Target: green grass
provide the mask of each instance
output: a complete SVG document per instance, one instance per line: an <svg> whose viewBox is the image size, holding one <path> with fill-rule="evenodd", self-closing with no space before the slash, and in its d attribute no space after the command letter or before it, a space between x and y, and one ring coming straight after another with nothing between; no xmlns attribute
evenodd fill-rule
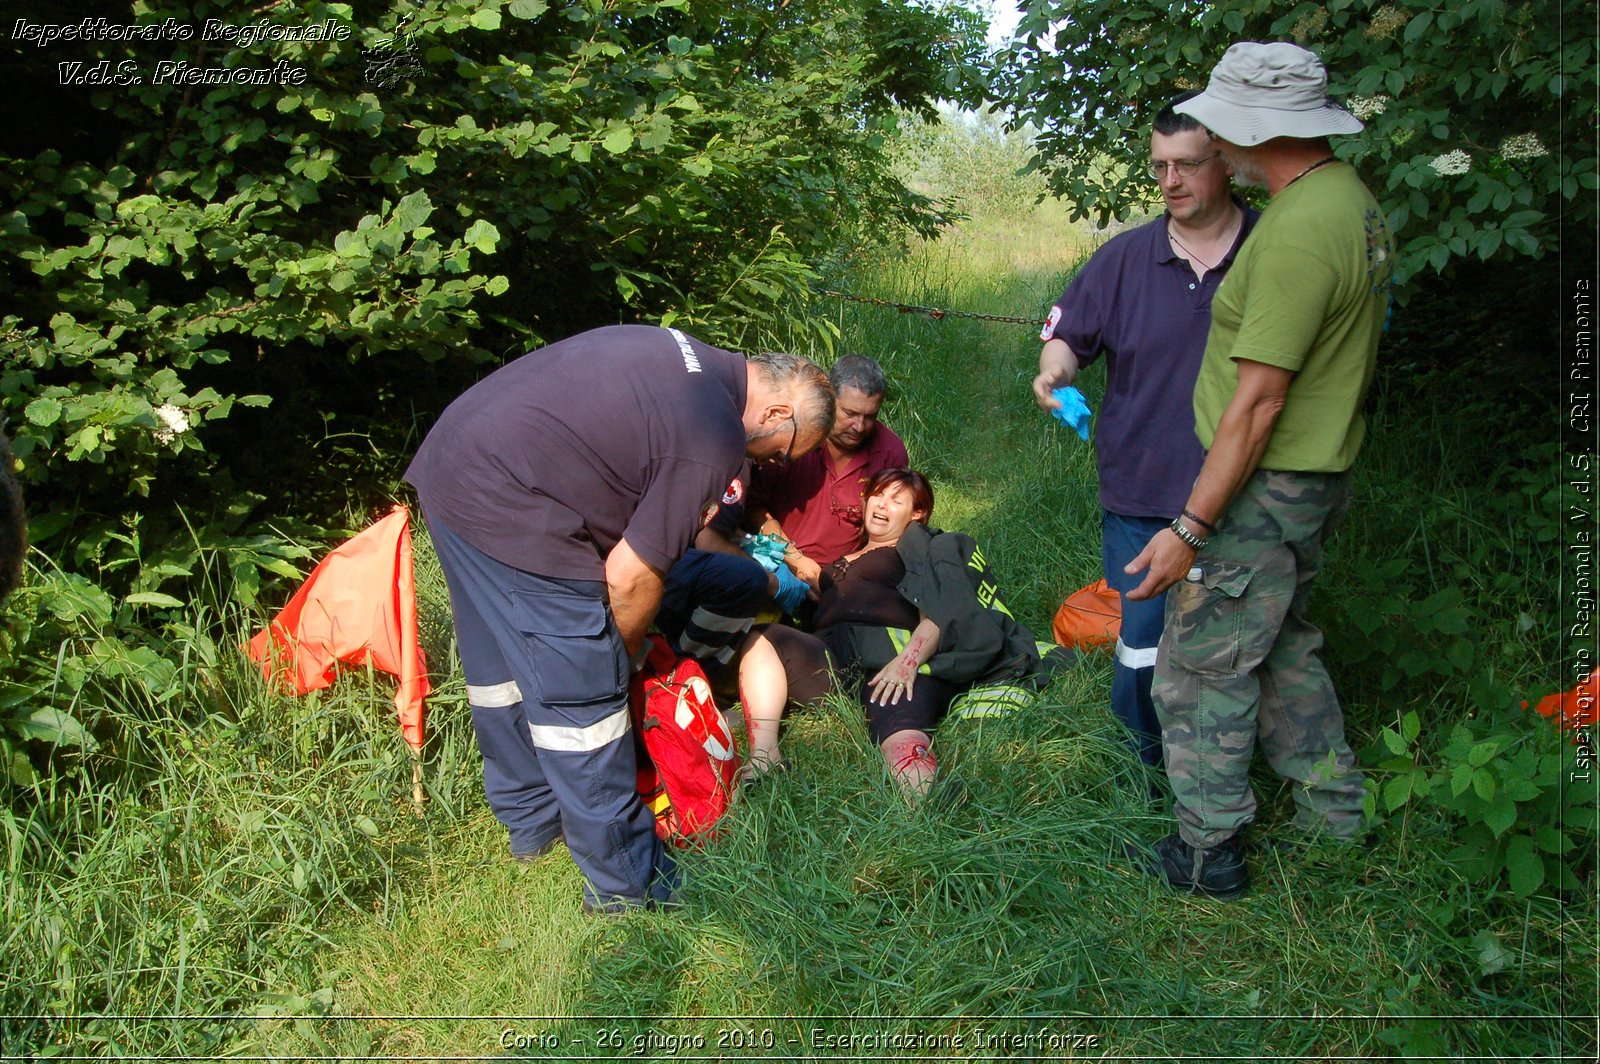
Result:
<svg viewBox="0 0 1600 1064"><path fill-rule="evenodd" d="M1523 897L1465 876L1450 860L1458 825L1432 806L1410 805L1388 822L1373 854L1254 855L1255 890L1232 905L1175 897L1131 868L1121 843L1166 834L1171 814L1149 802L1108 710L1109 658L1092 654L1033 705L1007 718L949 724L936 737L947 778L924 808L909 807L886 777L856 709L838 700L793 721L785 746L798 767L745 797L715 842L686 854L683 909L596 920L580 913L578 874L563 850L526 865L507 861L504 832L486 811L440 573L420 532L416 553L424 638L439 684L431 701L424 816L410 809L410 769L383 682L353 677L311 700L278 697L225 648L249 630L250 617L192 618L224 647L186 673L181 708L112 682L86 688L106 712L102 735L139 734L137 770L88 757L78 780L12 803L0 826L5 845L0 918L0 1055L304 1057L621 1056L629 1059L919 1057L868 1040L851 1051L814 1045L811 1034L941 1038L947 1056L972 1056L979 1035L1095 1036L1095 1043L991 1043L986 1055L1112 1059L1491 1059L1594 1053L1597 948L1591 832L1571 859L1583 889ZM1543 623L1556 582L1542 534L1555 478L1498 456L1442 394L1380 396L1349 522L1334 541L1320 602L1355 747L1367 749L1404 708L1419 709L1432 733L1475 712L1462 671L1443 666L1385 681L1384 633L1417 620L1400 602L1367 634L1376 564L1402 558L1417 596L1459 585L1474 650L1527 695L1551 687L1557 646ZM1091 448L1037 409L1029 392L1038 350L1037 329L829 302L843 348L879 357L894 387L884 413L936 484L936 524L973 533L992 559L1011 609L1043 635L1061 597L1099 574L1098 515ZM890 301L1041 318L1093 234L1040 239L1070 229L1049 209L1021 226L983 219L944 242L856 268L849 290ZM1263 771L1260 835L1288 820L1292 796ZM1101 375L1091 370L1083 386L1098 407ZM675 1053L670 1039L699 1037L705 1046Z"/></svg>

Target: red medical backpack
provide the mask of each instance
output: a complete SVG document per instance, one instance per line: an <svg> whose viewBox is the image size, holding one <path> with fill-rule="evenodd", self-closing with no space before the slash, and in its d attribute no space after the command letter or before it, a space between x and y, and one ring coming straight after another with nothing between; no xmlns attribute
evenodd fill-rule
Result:
<svg viewBox="0 0 1600 1064"><path fill-rule="evenodd" d="M695 660L679 657L662 636L652 633L645 666L634 678L630 698L637 755L637 787L647 807L653 812L658 837L686 847L708 833L729 807L740 762L729 727L716 706L707 677Z"/></svg>

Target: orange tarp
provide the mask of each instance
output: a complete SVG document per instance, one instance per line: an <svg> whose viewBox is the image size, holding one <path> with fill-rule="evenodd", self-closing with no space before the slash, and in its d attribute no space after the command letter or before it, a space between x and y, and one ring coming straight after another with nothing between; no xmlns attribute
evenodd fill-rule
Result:
<svg viewBox="0 0 1600 1064"><path fill-rule="evenodd" d="M395 702L405 741L419 751L423 742L424 700L431 689L419 638L409 517L406 507L396 506L391 513L330 553L317 566L273 622L251 640L247 652L270 680L275 673L284 689L299 696L332 685L343 665L372 667L395 675L399 680Z"/></svg>

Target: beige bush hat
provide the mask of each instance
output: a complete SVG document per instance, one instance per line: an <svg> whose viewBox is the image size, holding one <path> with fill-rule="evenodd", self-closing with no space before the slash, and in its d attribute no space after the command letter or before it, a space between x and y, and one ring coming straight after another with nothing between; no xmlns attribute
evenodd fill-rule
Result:
<svg viewBox="0 0 1600 1064"><path fill-rule="evenodd" d="M1176 112L1191 116L1223 139L1247 148L1277 137L1311 138L1360 132L1364 123L1328 99L1326 70L1313 52L1288 42L1266 43L1243 42L1232 45L1213 70L1204 92L1173 107Z"/></svg>

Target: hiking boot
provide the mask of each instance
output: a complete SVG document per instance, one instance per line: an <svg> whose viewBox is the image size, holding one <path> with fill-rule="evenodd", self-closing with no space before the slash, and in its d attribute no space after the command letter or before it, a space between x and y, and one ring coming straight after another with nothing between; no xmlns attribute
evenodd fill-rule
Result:
<svg viewBox="0 0 1600 1064"><path fill-rule="evenodd" d="M1196 849L1185 842L1175 833L1155 842L1152 853L1139 852L1129 845L1129 854L1137 860L1141 860L1147 872L1161 877L1174 889L1180 892L1199 894L1220 900L1231 900L1245 895L1249 886L1249 871L1243 857L1241 841L1236 837L1228 839L1209 849Z"/></svg>
<svg viewBox="0 0 1600 1064"><path fill-rule="evenodd" d="M592 902L586 899L582 903L581 909L585 915L594 916L620 916L630 912L646 910L649 906L646 902L635 900L630 901L616 900L605 903Z"/></svg>
<svg viewBox="0 0 1600 1064"><path fill-rule="evenodd" d="M675 911L683 907L674 894L664 899L649 897L642 899L634 899L617 897L605 902L595 902L585 898L580 906L586 915L597 916L620 916L631 912L652 911Z"/></svg>

